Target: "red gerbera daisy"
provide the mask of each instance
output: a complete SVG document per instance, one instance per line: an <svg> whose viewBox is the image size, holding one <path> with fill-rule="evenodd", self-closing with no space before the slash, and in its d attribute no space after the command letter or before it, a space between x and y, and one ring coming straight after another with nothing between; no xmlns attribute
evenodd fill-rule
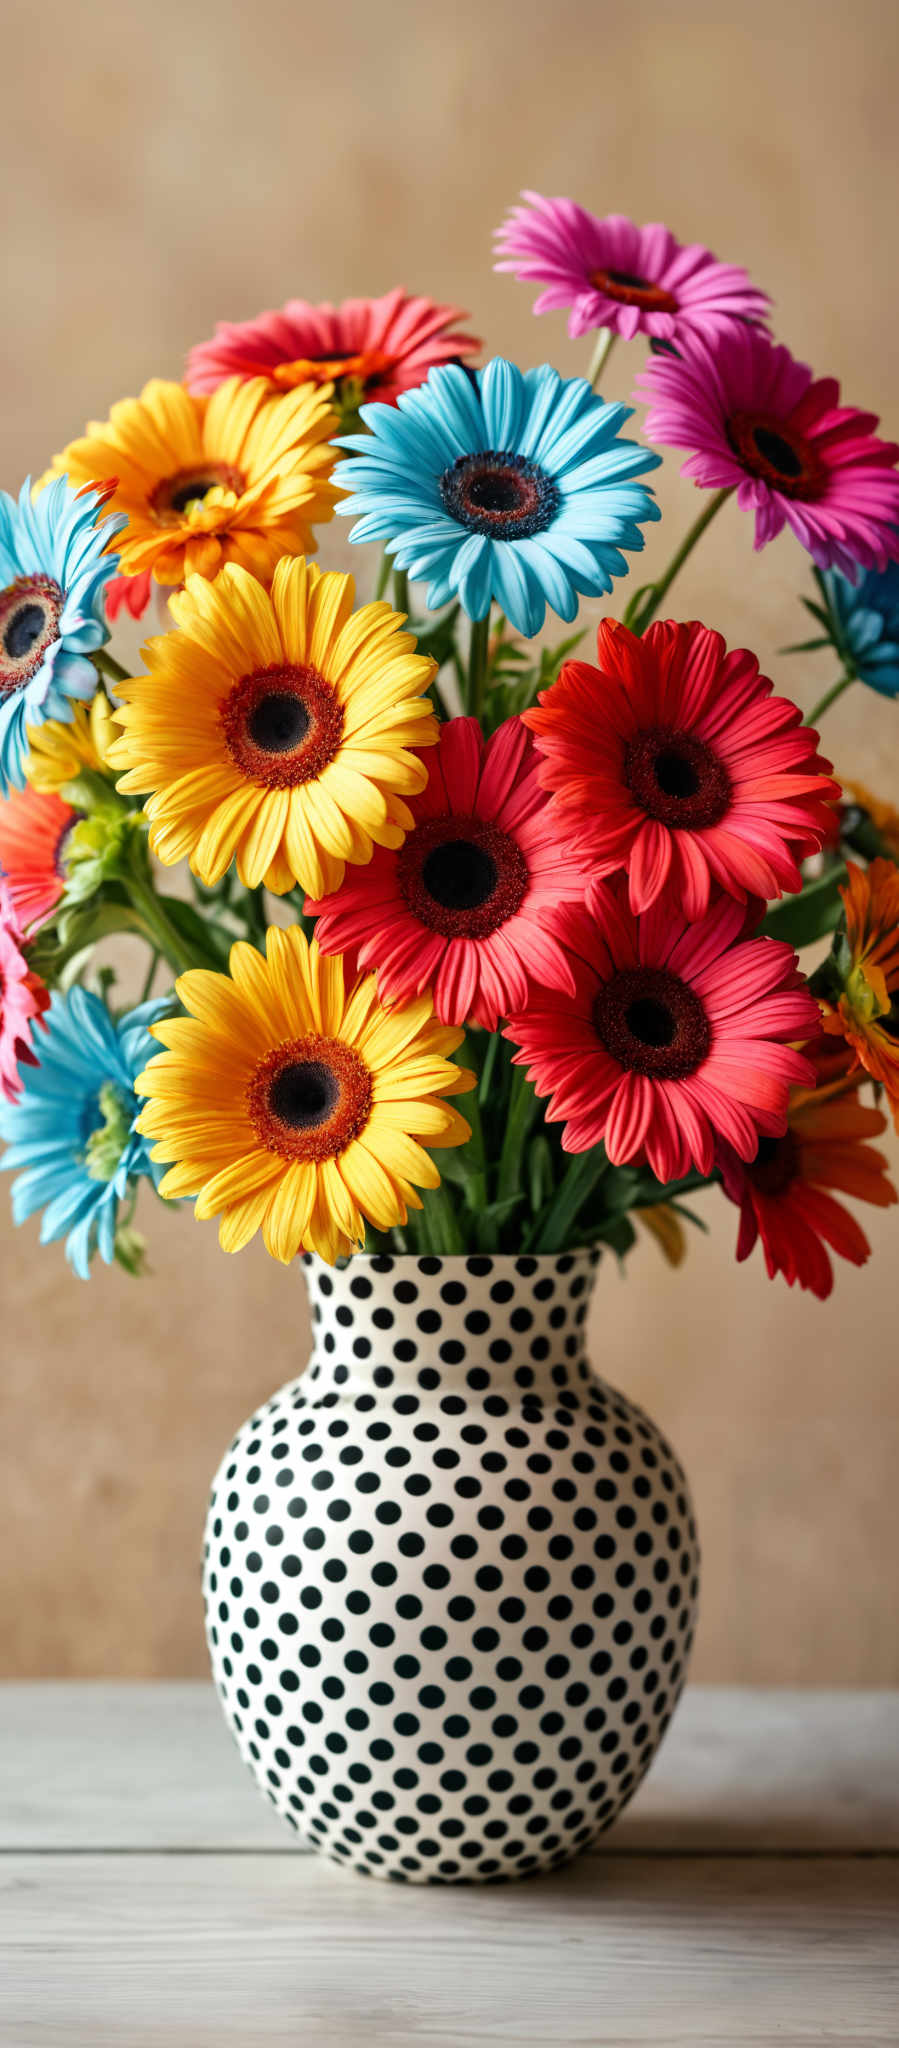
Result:
<svg viewBox="0 0 899 2048"><path fill-rule="evenodd" d="M575 976L552 923L558 903L583 897L587 874L583 858L558 846L558 836L547 820L548 800L538 784L538 755L520 719L508 719L485 744L477 719L465 716L443 724L438 747L425 757L430 777L423 793L408 800L416 823L397 851L376 848L370 864L349 872L339 891L305 907L318 921L316 933L325 954L356 952L360 966L377 966L381 1000L408 1000L432 984L437 1018L459 1026L467 1020L492 1031L501 1017L529 1002L530 981L558 990L573 990Z"/></svg>
<svg viewBox="0 0 899 2048"><path fill-rule="evenodd" d="M736 488L739 507L755 512L755 547L760 548L776 536L787 522L819 567L838 567L854 581L860 565L882 569L899 557L899 446L874 438L877 416L840 404L840 386L834 378L813 379L812 371L753 325L735 323L705 336L678 337L677 352L654 355L637 382L637 396L649 405L644 431L650 443L692 450L682 470L704 488Z"/></svg>
<svg viewBox="0 0 899 2048"><path fill-rule="evenodd" d="M148 607L152 593L152 574L149 569L134 576L117 576L109 583L106 594L106 608L109 621L113 623L124 608L134 620L140 619Z"/></svg>
<svg viewBox="0 0 899 2048"><path fill-rule="evenodd" d="M818 1088L792 1091L786 1132L780 1137L762 1137L755 1161L745 1165L725 1142L719 1146L718 1158L725 1192L741 1211L736 1257L744 1261L761 1236L769 1278L781 1271L789 1285L797 1284L824 1300L833 1288L833 1271L826 1247L859 1266L871 1255L868 1241L852 1215L826 1191L832 1188L884 1208L898 1201L896 1191L888 1178L886 1157L865 1141L884 1132L887 1121L877 1109L860 1105L856 1086L842 1075L832 1079L833 1055L827 1043L808 1047L818 1076Z"/></svg>
<svg viewBox="0 0 899 2048"><path fill-rule="evenodd" d="M729 899L719 900L702 921L692 924L663 902L638 918L629 910L623 880L590 884L586 910L561 907L555 929L575 958L575 993L534 1000L524 1013L510 1017L505 1034L519 1049L515 1063L525 1065L539 1095L549 1095L548 1120L567 1121L561 1144L569 1152L587 1151L602 1139L613 1164L645 1160L661 1182L682 1177L692 1165L705 1175L713 1169L716 1136L725 1136L743 1160L754 1157L760 1133L778 1135L785 1129L789 1085L813 1079L811 1062L784 1041L809 1036L817 1026L817 1007L796 970L796 956L788 945L765 938L743 939L745 909Z"/></svg>
<svg viewBox="0 0 899 2048"><path fill-rule="evenodd" d="M627 867L632 911L647 911L667 884L690 920L706 914L713 882L742 902L751 894L767 899L802 886L797 859L819 849L833 829L831 804L841 793L816 751L817 733L802 725L799 708L777 696L749 650L727 651L722 636L700 624L655 623L642 639L610 619L598 627L598 667L571 660L536 708L522 714L544 757L540 779L553 794L553 812L592 856L596 874L608 875Z"/></svg>
<svg viewBox="0 0 899 2048"><path fill-rule="evenodd" d="M42 1018L50 1003L50 995L40 977L30 968L24 951L22 933L4 879L0 875L0 1093L9 1101L15 1101L22 1088L19 1066L40 1064L31 1044L33 1025Z"/></svg>
<svg viewBox="0 0 899 2048"><path fill-rule="evenodd" d="M195 346L188 356L186 383L197 394L211 393L228 376L268 377L275 389L289 389L306 382L334 382L338 387L349 378L359 387L356 397L394 404L400 392L421 384L433 366L463 359L478 352L480 340L455 330L454 323L466 317L459 309L407 295L399 288L378 299L347 300L338 306L291 300L279 311L269 311L243 323L218 322L213 339Z"/></svg>
<svg viewBox="0 0 899 2048"><path fill-rule="evenodd" d="M39 793L28 785L0 802L0 866L13 910L21 929L36 928L47 920L64 892L65 879L61 856L65 841L78 814L55 793Z"/></svg>

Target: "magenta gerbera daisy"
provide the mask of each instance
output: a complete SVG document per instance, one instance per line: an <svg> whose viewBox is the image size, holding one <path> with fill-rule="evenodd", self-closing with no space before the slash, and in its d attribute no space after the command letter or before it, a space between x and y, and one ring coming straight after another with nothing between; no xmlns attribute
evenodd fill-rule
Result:
<svg viewBox="0 0 899 2048"><path fill-rule="evenodd" d="M436 1016L444 1024L472 1022L492 1031L499 1018L527 1004L532 984L572 992L573 969L554 929L558 904L583 897L587 872L583 857L559 847L557 830L548 821L548 799L539 785L537 751L520 718L509 719L485 742L476 719L467 716L443 724L438 747L425 757L430 779L422 793L408 800L415 822L398 851L376 848L369 865L349 873L339 891L305 906L318 919L316 934L324 953L355 953L361 967L377 966L380 999L405 1001L432 986Z"/></svg>
<svg viewBox="0 0 899 2048"><path fill-rule="evenodd" d="M877 416L840 404L840 387L834 378L814 379L811 369L755 328L738 326L703 338L695 335L678 344L678 353L655 355L638 380L638 396L649 405L644 431L652 442L692 450L682 470L704 488L736 488L738 505L755 513L755 547L763 547L788 524L820 568L836 567L855 580L860 566L882 570L899 555L899 477L896 472L899 446L876 439Z"/></svg>
<svg viewBox="0 0 899 2048"><path fill-rule="evenodd" d="M267 311L244 323L218 322L213 339L194 346L188 357L186 383L195 394L211 394L227 376L267 377L275 389L289 389L306 382L332 382L339 388L351 380L355 405L364 398L394 405L399 393L422 383L433 366L463 359L479 352L480 340L457 330L456 323L468 317L456 308L394 290L377 299L350 299L337 306L290 299L282 309Z"/></svg>
<svg viewBox="0 0 899 2048"><path fill-rule="evenodd" d="M30 968L25 954L22 933L5 881L0 875L0 1094L11 1102L15 1101L23 1085L19 1069L23 1065L37 1066L39 1062L32 1045L33 1026L42 1019L50 1003L50 996L41 978Z"/></svg>
<svg viewBox="0 0 899 2048"><path fill-rule="evenodd" d="M832 837L834 803L842 792L816 751L817 738L791 701L772 695L773 687L748 649L727 650L722 637L701 623L657 622L640 638L611 619L598 629L598 667L570 660L536 707L522 714L543 757L539 779L552 796L552 816L591 856L595 874L606 875L627 868L631 911L645 912L667 886L689 920L705 916L714 884L743 902L750 895L768 899L802 887L798 861Z"/></svg>
<svg viewBox="0 0 899 2048"><path fill-rule="evenodd" d="M561 1143L568 1152L585 1152L602 1140L613 1164L646 1161L660 1182L681 1178L693 1166L706 1176L714 1165L716 1135L727 1139L742 1160L754 1158L760 1135L780 1136L785 1130L789 1085L813 1079L812 1063L784 1041L807 1037L817 1030L817 1007L796 970L796 956L787 944L765 938L744 938L745 908L721 898L701 921L692 924L662 901L638 919L629 911L623 881L590 883L586 909L562 906L555 927L575 962L575 993L539 997L521 1014L510 1017L504 1034L518 1049L515 1062L525 1066L539 1096L549 1096L548 1121L566 1121Z"/></svg>
<svg viewBox="0 0 899 2048"><path fill-rule="evenodd" d="M570 306L569 333L574 338L601 326L629 339L639 331L669 341L692 331L704 332L739 321L764 321L769 301L740 267L721 262L701 244L681 245L662 223L639 226L623 216L596 217L568 198L549 199L525 190L524 205L513 208L497 234L498 270L512 272L521 280L537 280L546 286L534 303L535 314Z"/></svg>

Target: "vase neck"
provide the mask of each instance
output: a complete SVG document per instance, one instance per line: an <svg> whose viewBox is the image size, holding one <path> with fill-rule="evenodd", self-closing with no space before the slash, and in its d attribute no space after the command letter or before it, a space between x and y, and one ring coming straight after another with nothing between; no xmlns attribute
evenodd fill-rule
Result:
<svg viewBox="0 0 899 2048"><path fill-rule="evenodd" d="M587 1377L584 1330L599 1253L586 1251L555 1256L357 1256L339 1270L307 1256L306 1268L314 1330L313 1350L307 1376L321 1399L351 1398L410 1409L425 1395L443 1402L505 1402L511 1390L520 1399L532 1393L570 1403Z"/></svg>

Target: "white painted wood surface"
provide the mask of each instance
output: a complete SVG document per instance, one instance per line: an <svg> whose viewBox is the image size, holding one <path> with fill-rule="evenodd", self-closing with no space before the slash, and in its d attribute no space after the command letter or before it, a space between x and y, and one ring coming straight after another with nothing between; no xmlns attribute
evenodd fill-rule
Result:
<svg viewBox="0 0 899 2048"><path fill-rule="evenodd" d="M197 1684L80 1684L0 1687L0 2045L13 2048L254 2048L287 2042L326 2048L576 2048L649 2042L656 2048L806 2048L806 2043L899 2045L899 1697L885 1694L688 1690L654 1771L602 1851L549 1879L499 1888L401 1889L366 1881L295 1849L240 1768L210 1688Z"/></svg>

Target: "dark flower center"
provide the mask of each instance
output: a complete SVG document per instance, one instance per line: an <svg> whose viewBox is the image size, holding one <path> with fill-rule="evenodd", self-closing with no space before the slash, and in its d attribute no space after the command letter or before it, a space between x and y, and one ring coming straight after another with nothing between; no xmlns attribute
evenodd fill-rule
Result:
<svg viewBox="0 0 899 2048"><path fill-rule="evenodd" d="M372 1110L372 1085L369 1070L355 1049L338 1040L315 1033L279 1046L259 1062L248 1088L247 1106L257 1136L267 1149L291 1161L319 1162L337 1156L364 1131Z"/></svg>
<svg viewBox="0 0 899 2048"><path fill-rule="evenodd" d="M724 764L706 743L687 732L660 726L638 733L625 745L623 775L636 803L646 815L674 828L697 830L716 824L726 813L731 803L731 782Z"/></svg>
<svg viewBox="0 0 899 2048"><path fill-rule="evenodd" d="M408 835L397 856L397 882L408 907L422 924L446 937L486 938L518 911L528 886L528 867L517 841L490 821L450 814L425 821Z"/></svg>
<svg viewBox="0 0 899 2048"><path fill-rule="evenodd" d="M276 664L241 677L218 710L229 755L249 781L274 788L290 788L318 777L340 747L345 714L334 689L315 669L302 665Z"/></svg>
<svg viewBox="0 0 899 2048"><path fill-rule="evenodd" d="M59 585L48 576L37 574L20 578L0 592L0 696L10 694L23 686L38 669L48 649L58 637L58 627L64 603L64 594Z"/></svg>
<svg viewBox="0 0 899 2048"><path fill-rule="evenodd" d="M694 1072L707 1057L711 1044L711 1029L702 1003L691 987L677 976L661 968L640 967L620 970L599 988L593 1004L593 1020L597 1035L609 1054L627 1070L658 1079L681 1079Z"/></svg>
<svg viewBox="0 0 899 2048"><path fill-rule="evenodd" d="M561 497L555 481L529 459L515 453L490 450L460 457L439 479L440 494L447 513L473 532L505 540L529 537L549 526L557 513Z"/></svg>
<svg viewBox="0 0 899 2048"><path fill-rule="evenodd" d="M761 479L784 495L802 499L816 496L827 473L811 443L787 420L756 413L744 412L731 415L724 425L732 449L748 473Z"/></svg>
<svg viewBox="0 0 899 2048"><path fill-rule="evenodd" d="M239 495L245 488L244 474L232 465L211 462L193 469L183 470L159 481L151 493L149 502L152 510L164 524L180 523L191 504L195 502L202 503L213 488L220 487Z"/></svg>
<svg viewBox="0 0 899 2048"><path fill-rule="evenodd" d="M799 1165L799 1148L793 1132L788 1129L781 1137L761 1136L755 1160L749 1163L745 1169L750 1182L761 1194L772 1197L782 1194L797 1176Z"/></svg>
<svg viewBox="0 0 899 2048"><path fill-rule="evenodd" d="M678 305L677 299L670 291L639 275L616 269L597 268L590 273L589 281L595 290L618 302L645 310L674 313Z"/></svg>

